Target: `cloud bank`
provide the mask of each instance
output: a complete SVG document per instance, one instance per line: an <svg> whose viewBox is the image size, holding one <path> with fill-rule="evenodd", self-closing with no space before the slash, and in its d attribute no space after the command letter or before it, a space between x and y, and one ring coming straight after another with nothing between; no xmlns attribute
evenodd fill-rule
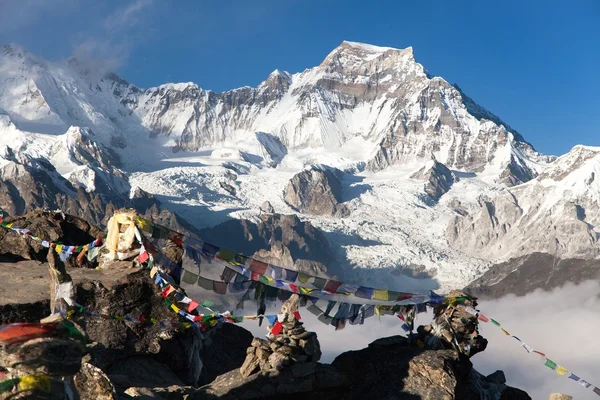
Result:
<svg viewBox="0 0 600 400"><path fill-rule="evenodd" d="M549 292L537 291L523 297L509 296L493 301L482 301L479 307L483 314L500 322L504 328L537 350L541 351L558 364L593 384L600 385L600 342L597 338L600 331L600 282L589 281L578 285L569 284ZM591 388L585 389L567 376L560 376L544 365L545 360L533 353L527 353L518 341L502 333L499 328L489 323L481 323L481 334L489 340L487 350L473 357L474 366L480 372L487 375L499 369L504 371L509 385L525 390L534 400L547 399L551 393L563 393L571 395L578 400L597 399ZM372 317L362 326L348 326L342 331L334 331L334 327L324 325L311 314L300 309L306 328L317 332L323 353L322 362L329 363L338 355L346 351L364 348L375 339L403 333L400 320L393 316ZM257 321L249 321L242 325L256 336L264 337L267 327L258 327ZM431 314L418 314L417 325L429 323Z"/></svg>

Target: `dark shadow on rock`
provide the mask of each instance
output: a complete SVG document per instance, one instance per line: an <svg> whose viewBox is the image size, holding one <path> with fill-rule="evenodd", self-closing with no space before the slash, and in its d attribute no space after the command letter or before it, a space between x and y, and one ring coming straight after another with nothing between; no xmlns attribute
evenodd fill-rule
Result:
<svg viewBox="0 0 600 400"><path fill-rule="evenodd" d="M204 385L213 381L216 377L234 369L240 368L245 360L247 349L253 340L253 336L249 331L234 324L223 324L218 333L212 337L200 351L200 357L203 362L203 367L198 384Z"/></svg>
<svg viewBox="0 0 600 400"><path fill-rule="evenodd" d="M368 192L372 190L372 186L368 184L362 184L365 178L348 173L344 173L342 181L342 188L341 201L346 202L358 198L363 194Z"/></svg>
<svg viewBox="0 0 600 400"><path fill-rule="evenodd" d="M21 322L38 322L42 319L50 315L50 300L39 301L34 303L5 304L0 306L0 324L7 324Z"/></svg>

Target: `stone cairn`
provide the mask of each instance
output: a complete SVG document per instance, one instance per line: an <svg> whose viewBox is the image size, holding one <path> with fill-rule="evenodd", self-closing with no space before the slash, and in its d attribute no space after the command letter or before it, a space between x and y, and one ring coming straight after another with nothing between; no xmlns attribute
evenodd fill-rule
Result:
<svg viewBox="0 0 600 400"><path fill-rule="evenodd" d="M42 320L40 324L27 324L10 328L3 332L7 337L0 341L0 393L0 399L64 399L66 393L77 385L74 378L80 370L85 350L82 340L86 339L85 333L81 327L71 321L67 321L59 314L54 314ZM49 251L47 260L49 267L51 286L51 304L62 303L60 307L66 307L64 299L56 297L55 289L57 285L70 282L71 278L66 272L64 264L53 251Z"/></svg>
<svg viewBox="0 0 600 400"><path fill-rule="evenodd" d="M298 304L299 296L295 294L283 304L281 311L283 318L281 332L275 335L271 332L267 335L268 340L258 338L254 338L250 346L247 350L247 356L240 370L242 376L247 377L256 372L279 371L289 367L294 377L302 377L314 373L318 362L321 356L321 352L316 333L307 331L303 328L303 323L295 318L294 312L298 310ZM269 326L269 330L273 330L273 326Z"/></svg>
<svg viewBox="0 0 600 400"><path fill-rule="evenodd" d="M478 334L478 316L475 308L477 305L476 298L457 290L452 290L448 295L449 301L434 307L434 317L431 325L419 326L417 329L417 344L421 347L429 349L435 349L452 348L470 357L479 352L484 351L487 345L487 340Z"/></svg>

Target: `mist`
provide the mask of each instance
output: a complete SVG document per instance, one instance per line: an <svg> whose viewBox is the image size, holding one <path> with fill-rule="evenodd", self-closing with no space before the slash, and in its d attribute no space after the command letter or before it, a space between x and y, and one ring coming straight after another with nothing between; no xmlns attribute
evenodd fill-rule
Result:
<svg viewBox="0 0 600 400"><path fill-rule="evenodd" d="M538 290L524 297L508 296L492 301L480 301L479 308L484 315L501 323L502 327L535 349L545 353L547 357L593 385L600 385L600 342L595 339L600 329L600 282L588 281L578 285L569 284L548 292ZM579 400L599 398L591 388L585 388L568 378L569 374L561 376L544 365L545 359L534 353L528 353L515 338L507 336L497 327L490 323L480 323L480 333L489 340L488 348L471 359L477 371L487 375L497 370L504 370L508 385L525 390L535 400L546 400L552 392L568 394ZM300 309L305 328L317 332L323 354L321 362L330 363L340 354L346 351L362 349L378 338L405 334L400 327L402 322L395 316L374 316L366 320L365 325L347 325L345 329L337 332L332 325L325 325L304 309ZM265 321L260 328L255 320L241 324L256 336L264 338L267 332ZM430 323L431 312L417 315L415 326ZM277 314L277 309L268 310Z"/></svg>

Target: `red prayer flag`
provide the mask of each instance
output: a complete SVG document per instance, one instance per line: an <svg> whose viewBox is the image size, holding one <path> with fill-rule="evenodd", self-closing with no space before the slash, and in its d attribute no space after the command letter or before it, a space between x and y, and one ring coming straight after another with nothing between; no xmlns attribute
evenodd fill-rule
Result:
<svg viewBox="0 0 600 400"><path fill-rule="evenodd" d="M293 314L296 320L301 320L301 317L299 311L295 311Z"/></svg>
<svg viewBox="0 0 600 400"><path fill-rule="evenodd" d="M331 293L336 293L338 288L342 285L342 282L337 281L333 280L327 280L327 281L323 289L325 291Z"/></svg>
<svg viewBox="0 0 600 400"><path fill-rule="evenodd" d="M145 250L144 252L140 254L138 258L140 262L141 263L145 263L149 258L149 256L147 252Z"/></svg>
<svg viewBox="0 0 600 400"><path fill-rule="evenodd" d="M189 303L188 309L188 313L189 311L190 313L198 307L199 303L198 303L193 300Z"/></svg>
<svg viewBox="0 0 600 400"><path fill-rule="evenodd" d="M282 326L281 322L277 321L271 330L271 334L276 335L280 334L283 330L283 326Z"/></svg>
<svg viewBox="0 0 600 400"><path fill-rule="evenodd" d="M269 264L253 259L252 260L249 267L251 271L261 275L265 274Z"/></svg>
<svg viewBox="0 0 600 400"><path fill-rule="evenodd" d="M299 293L298 287L296 285L292 284L289 285L291 289L294 293Z"/></svg>
<svg viewBox="0 0 600 400"><path fill-rule="evenodd" d="M489 322L489 319L482 314L479 314L478 319L484 322Z"/></svg>
<svg viewBox="0 0 600 400"><path fill-rule="evenodd" d="M535 353L536 353L545 358L546 357L545 353L540 352L535 350L532 351Z"/></svg>

